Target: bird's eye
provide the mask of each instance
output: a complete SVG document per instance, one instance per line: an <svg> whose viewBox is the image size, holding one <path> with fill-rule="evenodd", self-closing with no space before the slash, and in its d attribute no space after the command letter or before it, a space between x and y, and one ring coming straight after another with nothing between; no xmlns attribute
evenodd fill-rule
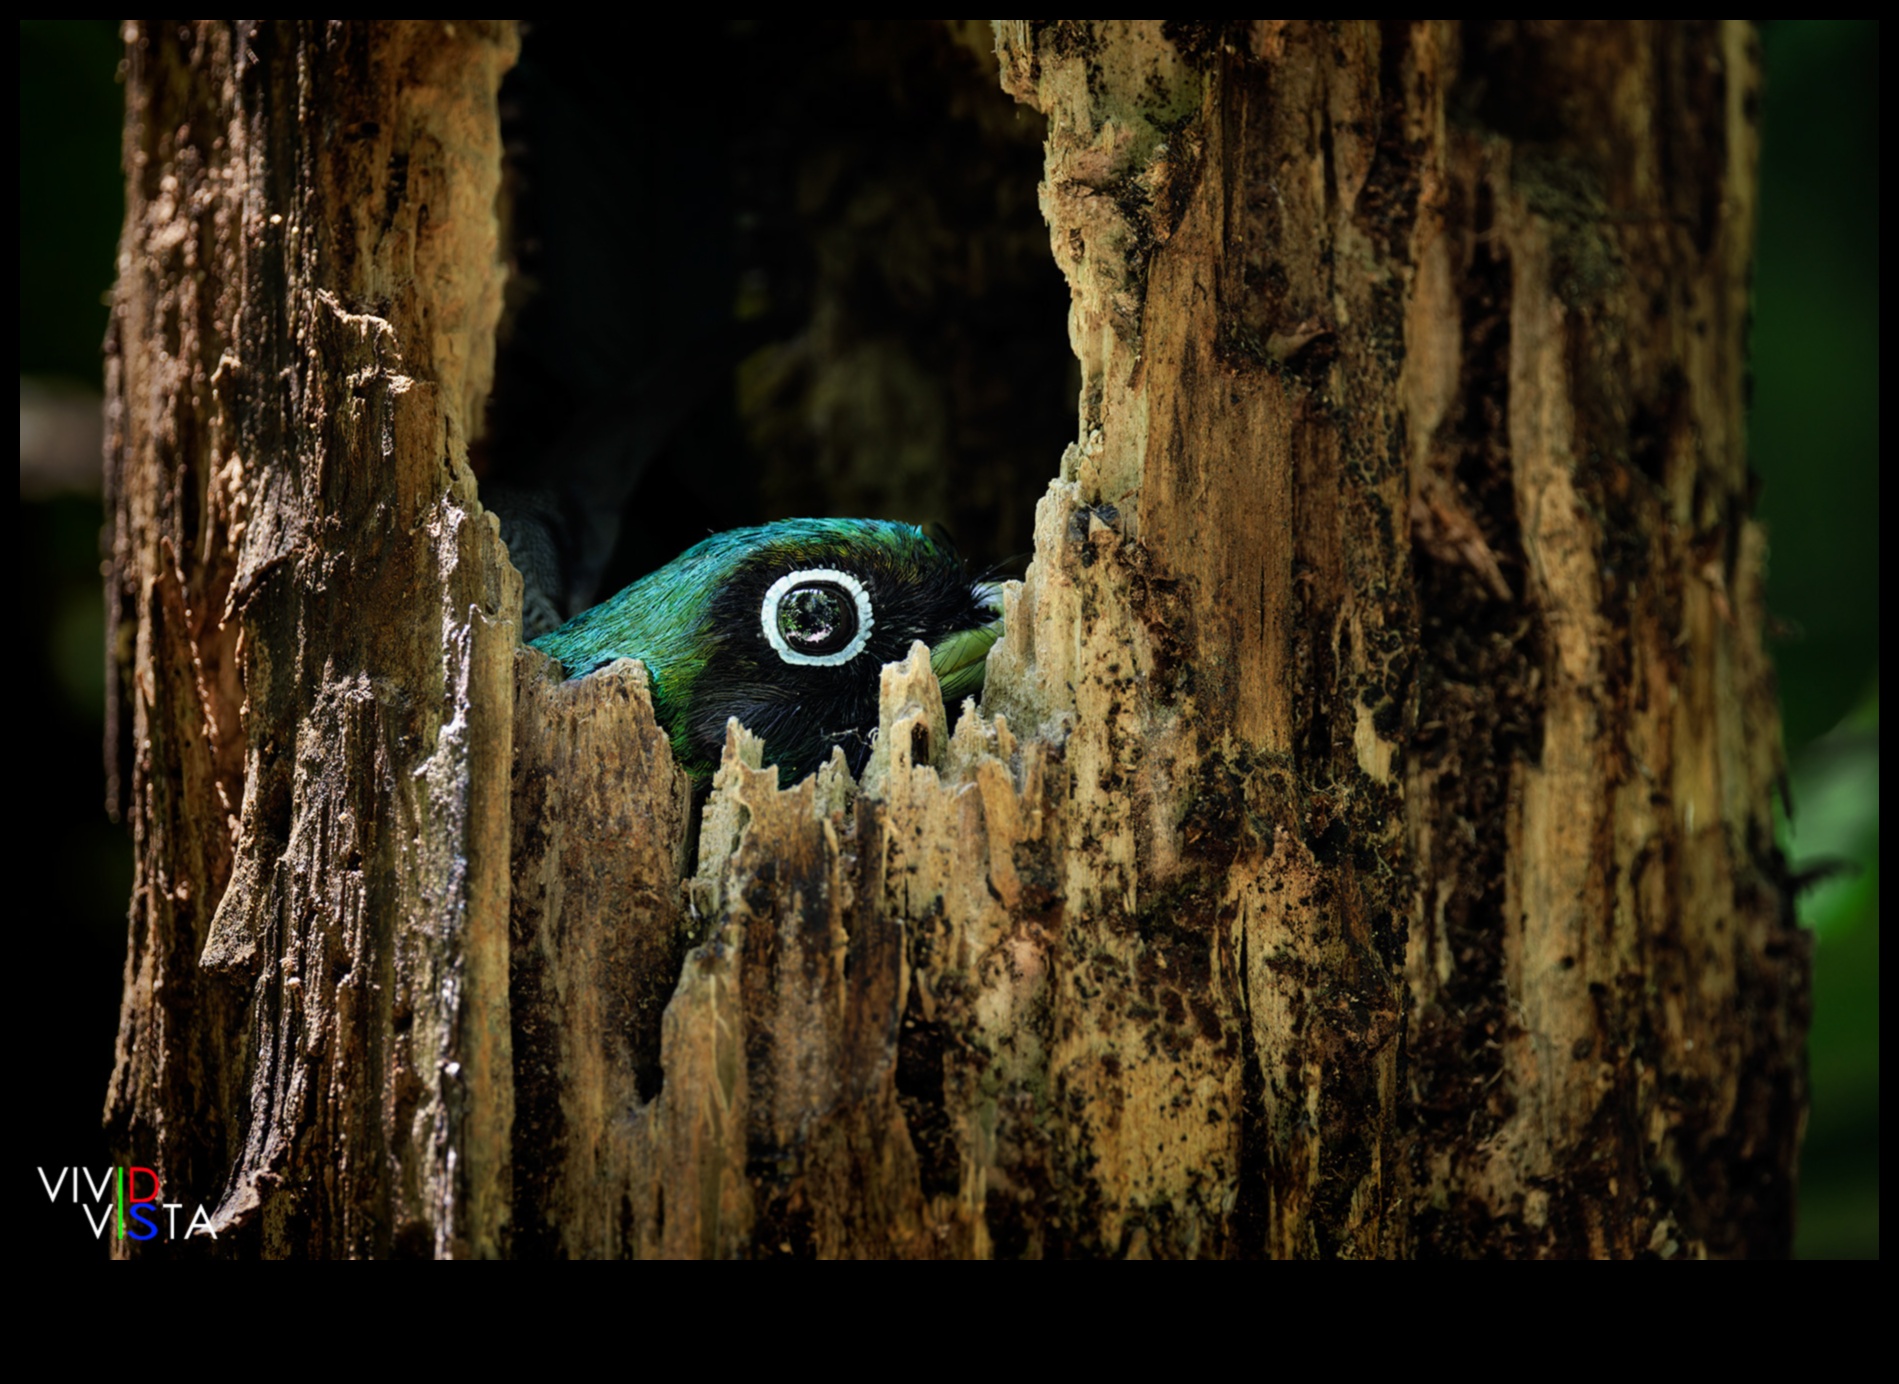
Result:
<svg viewBox="0 0 1899 1384"><path fill-rule="evenodd" d="M785 663L807 666L837 666L849 662L862 651L874 626L871 601L862 583L851 574L833 569L796 570L779 578L767 592L761 610L761 624L767 640Z"/></svg>
<svg viewBox="0 0 1899 1384"><path fill-rule="evenodd" d="M843 589L833 584L813 583L797 587L785 593L779 604L777 622L779 632L793 651L810 655L830 655L845 647L856 632L855 609Z"/></svg>

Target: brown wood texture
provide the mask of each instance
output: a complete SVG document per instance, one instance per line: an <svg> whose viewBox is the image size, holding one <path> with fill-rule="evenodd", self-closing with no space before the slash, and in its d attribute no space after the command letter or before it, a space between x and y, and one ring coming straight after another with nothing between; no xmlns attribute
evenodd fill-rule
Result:
<svg viewBox="0 0 1899 1384"><path fill-rule="evenodd" d="M128 43L128 211L108 351L110 505L115 518L111 591L136 869L121 1036L107 1113L125 1149L157 1159L171 1184L215 1206L223 1242L270 1254L493 1254L508 1220L511 1105L507 946L512 657L520 590L465 464L466 433L486 391L499 305L496 87L516 42L510 27L205 23L140 25Z"/></svg>
<svg viewBox="0 0 1899 1384"><path fill-rule="evenodd" d="M736 726L697 833L636 664L565 684L512 641L520 594L462 461L488 371L497 301L494 90L512 50L508 30L434 25L145 27L132 50L128 220L111 354L115 652L139 872L112 1114L121 1143L215 1200L242 1253L565 1256L1755 1256L1787 1253L1804 1085L1806 957L1770 828L1780 731L1761 633L1762 534L1748 515L1744 365L1759 63L1747 25L998 23L1001 85L1049 121L1042 198L1082 381L1077 435L1035 512L1035 561L1010 593L982 707L945 708L923 653L885 669L878 749L860 785L839 764L787 786Z"/></svg>

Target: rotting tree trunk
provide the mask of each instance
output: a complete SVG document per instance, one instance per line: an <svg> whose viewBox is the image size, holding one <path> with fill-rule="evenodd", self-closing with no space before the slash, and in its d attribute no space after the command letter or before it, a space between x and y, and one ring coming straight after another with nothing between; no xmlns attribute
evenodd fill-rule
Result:
<svg viewBox="0 0 1899 1384"><path fill-rule="evenodd" d="M861 786L833 768L784 789L734 728L685 882L688 803L634 666L559 685L537 654L505 652L520 597L460 464L494 315L492 100L508 36L425 26L146 31L132 73L128 239L114 330L115 569L140 869L114 1109L127 1150L217 1201L256 1252L752 1255L1761 1255L1787 1252L1803 1082L1806 964L1769 826L1779 735L1760 631L1762 538L1747 514L1742 363L1754 178L1756 57L1745 25L1003 25L996 32L1004 88L1050 118L1044 203L1083 375L1079 435L1037 512L1035 562L1011 595L982 710L948 716L924 661L887 668L878 750Z"/></svg>
<svg viewBox="0 0 1899 1384"><path fill-rule="evenodd" d="M511 1100L507 947L512 658L521 595L465 461L467 431L487 392L499 306L497 85L515 46L511 27L205 23L138 27L128 43L127 216L108 350L108 463L117 720L126 732L126 803L137 855L120 1038L107 1115L127 1160L156 1165L171 1196L213 1207L222 1245L273 1255L495 1254L509 1222Z"/></svg>

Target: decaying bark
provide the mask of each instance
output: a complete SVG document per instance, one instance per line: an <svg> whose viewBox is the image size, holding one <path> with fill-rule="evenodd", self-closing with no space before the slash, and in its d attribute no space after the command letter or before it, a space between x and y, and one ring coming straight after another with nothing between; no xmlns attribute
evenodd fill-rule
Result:
<svg viewBox="0 0 1899 1384"><path fill-rule="evenodd" d="M544 656L523 648L516 656L510 1000L514 1066L514 1247L518 1253L597 1257L623 1250L621 1216L600 1214L625 1199L627 1142L612 1131L659 1088L661 1018L680 970L689 800L686 781L652 712L644 670L632 661L585 679L558 682Z"/></svg>
<svg viewBox="0 0 1899 1384"><path fill-rule="evenodd" d="M113 1110L124 1145L210 1197L253 1252L748 1256L1784 1254L1803 1092L1805 961L1769 830L1779 731L1760 633L1762 538L1747 514L1742 365L1754 179L1756 55L1746 26L999 24L1003 88L1049 117L1044 204L1082 377L1078 436L1036 511L1034 564L1009 597L982 707L944 708L922 652L886 669L878 750L860 785L838 764L786 786L734 726L689 860L690 806L635 664L565 685L511 641L520 595L462 465L495 320L493 94L510 36L438 26L145 30L134 49L128 227L114 331L115 586L140 872Z"/></svg>
<svg viewBox="0 0 1899 1384"><path fill-rule="evenodd" d="M128 213L107 359L118 711L129 732L128 812L138 853L123 1014L108 1114L131 1161L154 1160L180 1199L213 1205L223 1238L266 1254L494 1254L508 1221L511 1100L507 946L512 657L520 590L465 466L466 432L488 387L499 298L495 89L515 42L509 27L205 24L137 28L129 42Z"/></svg>

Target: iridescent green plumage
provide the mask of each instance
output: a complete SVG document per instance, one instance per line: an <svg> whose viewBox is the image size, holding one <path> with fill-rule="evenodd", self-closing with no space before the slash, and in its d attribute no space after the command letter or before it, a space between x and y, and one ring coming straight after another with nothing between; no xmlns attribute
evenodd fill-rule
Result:
<svg viewBox="0 0 1899 1384"><path fill-rule="evenodd" d="M715 535L533 643L578 677L622 657L637 658L648 668L658 715L687 774L702 785L715 768L729 715L765 739L765 762L779 764L794 779L814 770L838 745L855 771L862 769L876 724L878 677L883 663L902 658L916 638L928 644L949 705L981 690L985 655L1001 631L996 587L970 580L949 544L914 526L878 520L796 519Z"/></svg>

